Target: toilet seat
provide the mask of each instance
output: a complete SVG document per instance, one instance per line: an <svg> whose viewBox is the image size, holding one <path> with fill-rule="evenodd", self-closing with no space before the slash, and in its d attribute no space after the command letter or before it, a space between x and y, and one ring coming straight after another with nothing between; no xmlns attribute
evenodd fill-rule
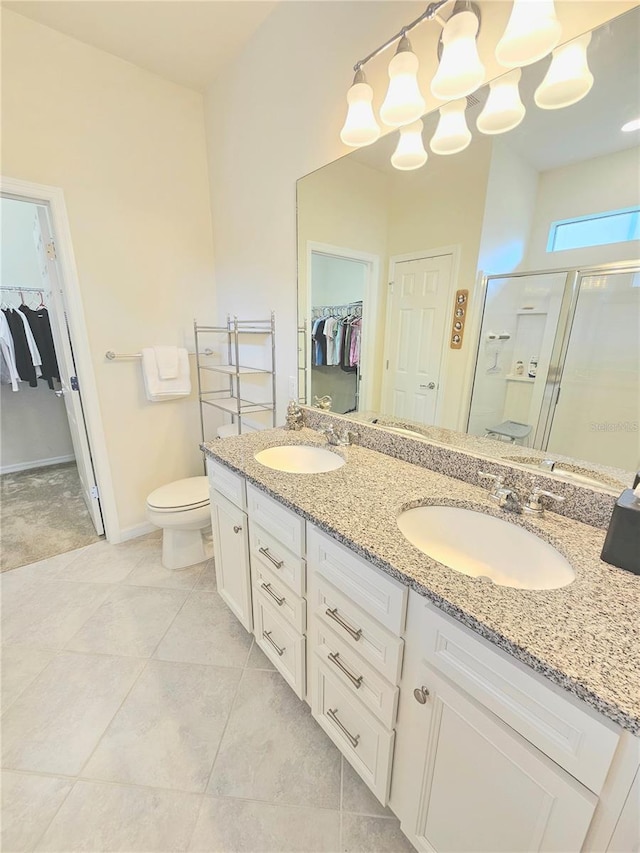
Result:
<svg viewBox="0 0 640 853"><path fill-rule="evenodd" d="M165 513L186 512L207 506L209 502L208 479L205 475L180 480L170 483L155 490L147 497L147 507L157 513Z"/></svg>

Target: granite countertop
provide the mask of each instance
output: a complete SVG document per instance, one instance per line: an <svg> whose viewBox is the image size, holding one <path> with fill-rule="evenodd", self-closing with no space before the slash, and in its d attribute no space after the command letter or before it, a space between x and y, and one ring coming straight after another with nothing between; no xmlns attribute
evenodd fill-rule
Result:
<svg viewBox="0 0 640 853"><path fill-rule="evenodd" d="M362 447L332 448L348 461L337 470L320 474L291 474L270 469L255 461L254 454L264 448L286 444L308 444L326 446L325 438L306 427L298 432L276 429L212 441L203 446L208 456L237 472L378 567L426 597L444 611L637 736L640 729L640 577L609 565L599 559L606 532L548 511L542 518L515 515L498 509L484 489ZM402 536L395 521L400 511L407 507L434 503L477 509L527 528L555 546L568 560L576 572L576 580L568 586L557 590L522 590L493 584L455 572L422 553Z"/></svg>

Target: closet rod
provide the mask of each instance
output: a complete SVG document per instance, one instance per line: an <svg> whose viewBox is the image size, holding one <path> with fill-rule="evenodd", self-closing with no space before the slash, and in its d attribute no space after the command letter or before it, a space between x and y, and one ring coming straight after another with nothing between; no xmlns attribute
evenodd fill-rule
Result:
<svg viewBox="0 0 640 853"><path fill-rule="evenodd" d="M113 351L107 351L105 354L105 358L110 361L122 359L142 359L142 353L117 353ZM200 354L209 355L213 355L214 351L208 347ZM195 352L189 352L188 355L195 355Z"/></svg>
<svg viewBox="0 0 640 853"><path fill-rule="evenodd" d="M44 288L20 287L14 286L8 286L0 285L0 290L5 291L17 292L24 293L37 293L46 295L50 295L50 292L45 290Z"/></svg>

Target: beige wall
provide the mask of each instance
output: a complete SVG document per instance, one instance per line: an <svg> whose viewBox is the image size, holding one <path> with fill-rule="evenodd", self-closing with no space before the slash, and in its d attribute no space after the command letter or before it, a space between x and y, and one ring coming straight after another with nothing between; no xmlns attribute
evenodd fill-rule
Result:
<svg viewBox="0 0 640 853"><path fill-rule="evenodd" d="M640 193L640 147L635 147L541 173L539 177L536 205L527 260L527 269L544 269L593 265L637 259L640 249L639 241L634 241L547 253L547 247L550 225L555 221L629 207L638 205Z"/></svg>
<svg viewBox="0 0 640 853"><path fill-rule="evenodd" d="M196 398L155 404L145 402L139 364L134 361L108 363L104 351L138 352L145 344L191 344L192 317L207 319L214 317L213 259L202 98L198 94L165 81L130 64L3 9L2 172L5 176L61 187L65 194L117 507L119 527L130 531L145 522L144 501L150 490L173 479L201 473Z"/></svg>
<svg viewBox="0 0 640 853"><path fill-rule="evenodd" d="M287 398L287 377L296 374L296 271L295 180L348 152L338 139L345 112L345 96L354 62L423 10L424 2L293 2L280 3L240 54L208 91L206 106L219 309L243 311L249 303L263 312L272 307L278 312L279 403L281 415ZM556 4L567 39L635 6L634 2L560 2ZM506 2L480 2L483 18L479 44L489 78L498 74L492 51L505 26L511 5ZM421 55L421 81L425 92L436 68L436 40L440 28L426 23L411 35L414 47ZM375 106L384 98L388 54L367 65L367 75L376 92Z"/></svg>

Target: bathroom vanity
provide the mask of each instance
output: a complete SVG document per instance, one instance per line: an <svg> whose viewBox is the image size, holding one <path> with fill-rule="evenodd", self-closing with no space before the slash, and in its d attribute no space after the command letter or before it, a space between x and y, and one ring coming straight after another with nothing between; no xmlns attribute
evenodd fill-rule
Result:
<svg viewBox="0 0 640 853"><path fill-rule="evenodd" d="M382 804L389 804L415 848L422 851L632 851L639 846L640 689L639 662L640 579L599 561L605 531L549 511L541 518L514 516L508 521L551 544L576 574L570 584L545 590L509 587L451 570L412 545L401 533L396 519L403 510L422 505L443 505L506 518L481 487L362 446L328 447L325 436L307 428L300 431L272 430L206 444L218 592L283 677ZM318 449L295 458L313 458L316 473L303 473L307 461L297 461L286 471L288 446ZM266 449L277 466L269 468L255 457ZM322 453L340 459L322 471Z"/></svg>

